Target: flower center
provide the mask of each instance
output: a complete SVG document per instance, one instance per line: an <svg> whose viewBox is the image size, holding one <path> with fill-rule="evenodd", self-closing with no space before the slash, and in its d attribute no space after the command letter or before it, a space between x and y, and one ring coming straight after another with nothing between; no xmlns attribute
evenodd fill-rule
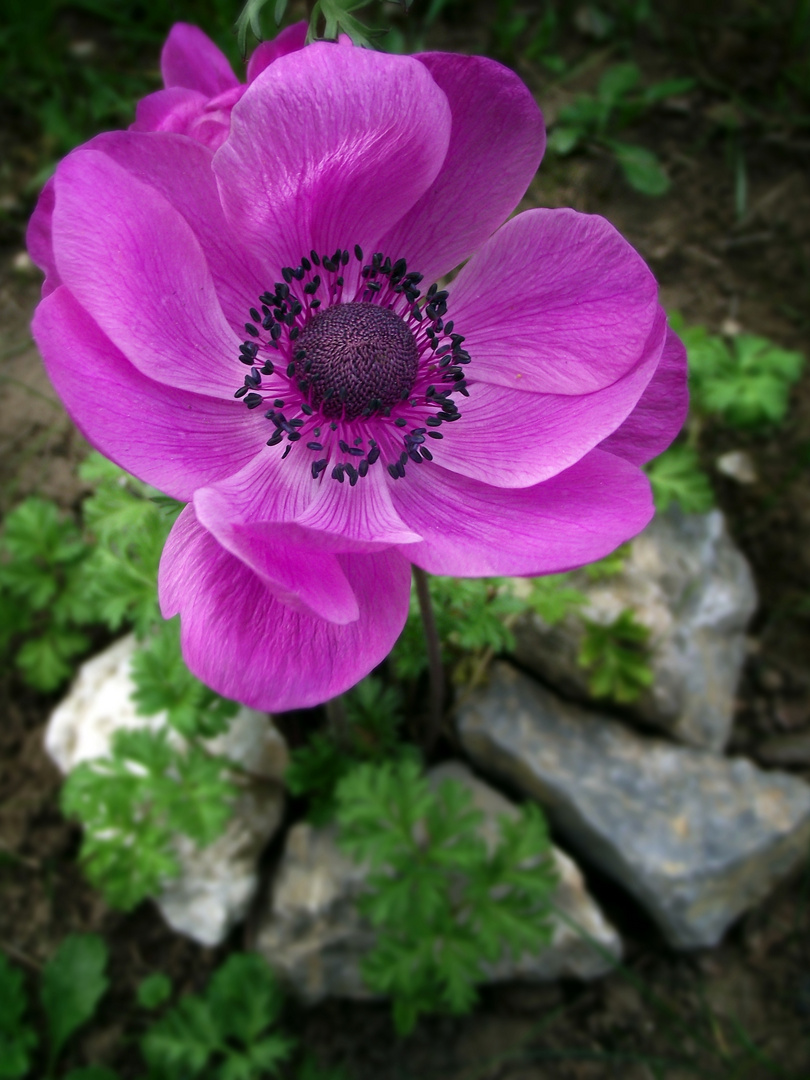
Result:
<svg viewBox="0 0 810 1080"><path fill-rule="evenodd" d="M454 396L469 397L466 368L471 359L452 320L446 319L448 293L433 283L423 295L419 287L423 275L408 270L404 258L394 261L377 251L366 264L361 247L353 247L354 264L349 249L338 249L332 256L312 252L295 267L282 267L282 280L259 296L260 308L251 307L246 340L239 346L239 361L249 369L234 395L250 409L262 409L271 429L266 446L273 448L283 443L282 461L292 452L308 456L313 480L327 476L353 486L379 463L393 479L406 477L406 465L430 463L444 436L439 429L462 418Z"/></svg>
<svg viewBox="0 0 810 1080"><path fill-rule="evenodd" d="M417 378L419 359L419 351L415 337L401 317L389 309L363 302L351 302L335 305L317 313L301 332L296 353L296 377L308 387L310 403L326 418L351 420L387 409L408 398Z"/></svg>

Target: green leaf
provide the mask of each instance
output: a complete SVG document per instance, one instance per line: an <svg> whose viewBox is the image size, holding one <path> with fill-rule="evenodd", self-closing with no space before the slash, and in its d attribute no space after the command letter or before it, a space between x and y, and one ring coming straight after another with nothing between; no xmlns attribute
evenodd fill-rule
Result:
<svg viewBox="0 0 810 1080"><path fill-rule="evenodd" d="M621 704L632 703L654 680L647 653L649 630L637 621L632 609L625 609L610 623L605 625L585 619L585 632L577 659L579 664L590 671L589 690L595 698L608 697Z"/></svg>
<svg viewBox="0 0 810 1080"><path fill-rule="evenodd" d="M163 973L157 972L143 979L138 986L136 995L138 1003L142 1008L153 1010L165 1003L171 996L173 987L171 979Z"/></svg>
<svg viewBox="0 0 810 1080"><path fill-rule="evenodd" d="M527 606L537 614L549 626L557 625L568 614L586 603L587 598L581 591L567 584L568 579L567 575L561 574L531 579L531 592L528 598Z"/></svg>
<svg viewBox="0 0 810 1080"><path fill-rule="evenodd" d="M222 698L207 687L189 671L183 658L180 643L179 617L158 624L134 654L131 667L134 690L132 696L139 713L148 716L166 712L169 724L185 738L210 738L227 731L229 721L238 711L237 703Z"/></svg>
<svg viewBox="0 0 810 1080"><path fill-rule="evenodd" d="M748 334L739 334L726 341L722 336L709 334L704 326L686 326L679 313L671 312L669 318L670 324L680 335L687 349L692 399L694 405L703 412L717 414L730 426L755 429L780 423L787 413L791 387L800 377L805 360L802 353L781 348L766 338Z"/></svg>
<svg viewBox="0 0 810 1080"><path fill-rule="evenodd" d="M629 184L640 193L650 196L661 196L669 190L670 181L654 152L640 147L611 140L608 145L613 152Z"/></svg>
<svg viewBox="0 0 810 1080"><path fill-rule="evenodd" d="M29 685L36 689L46 693L54 690L73 674L75 657L86 651L89 646L89 638L79 630L61 629L53 627L46 636L30 639L23 644L17 654L15 662Z"/></svg>
<svg viewBox="0 0 810 1080"><path fill-rule="evenodd" d="M212 977L204 996L186 996L148 1031L141 1041L141 1050L150 1067L168 1080L197 1076L221 1080L256 1080L268 1074L278 1076L280 1065L289 1059L296 1041L277 1031L267 1030L278 1021L283 1001L276 979L265 961L255 954L232 954ZM215 1061L214 1072L208 1070Z"/></svg>
<svg viewBox="0 0 810 1080"><path fill-rule="evenodd" d="M357 765L340 782L337 792L338 844L354 858L367 863L366 892L358 901L359 910L377 929L376 944L361 963L363 978L371 990L391 996L396 1030L407 1035L423 1011L465 1012L476 1002L475 983L484 978L484 963L496 961L503 951L521 952L535 950L549 940L548 897L556 882L549 858L549 842L538 807L524 813L518 823L501 824L501 842L490 852L480 833L484 816L472 807L470 790L456 781L445 781L432 789L413 761Z"/></svg>
<svg viewBox="0 0 810 1080"><path fill-rule="evenodd" d="M97 485L95 493L83 503L82 511L85 525L98 544L82 567L81 589L86 602L92 609L94 619L105 623L115 631L125 622L132 622L140 637L161 619L157 603L157 570L164 544L173 520L181 506L125 473L96 453L79 469L83 477Z"/></svg>
<svg viewBox="0 0 810 1080"><path fill-rule="evenodd" d="M598 85L597 94L599 100L612 107L615 103L632 91L640 83L641 74L637 64L630 62L612 65L603 75Z"/></svg>
<svg viewBox="0 0 810 1080"><path fill-rule="evenodd" d="M672 97L687 93L696 86L696 80L692 78L674 78L656 83L644 90L644 100L650 104Z"/></svg>
<svg viewBox="0 0 810 1080"><path fill-rule="evenodd" d="M38 1040L36 1034L25 1018L27 1003L22 974L11 965L4 954L0 952L0 1079L5 1080L17 1080L28 1072L31 1061L31 1051L36 1047Z"/></svg>
<svg viewBox="0 0 810 1080"><path fill-rule="evenodd" d="M234 1038L247 1046L253 1043L269 1025L275 1023L279 1018L283 1004L283 996L277 981L266 961L256 954L232 954L216 972L209 983L208 1000L216 1015L220 1031L229 1038Z"/></svg>
<svg viewBox="0 0 810 1080"><path fill-rule="evenodd" d="M207 1002L198 997L187 995L149 1029L140 1042L141 1051L148 1066L162 1075L170 1077L200 1076L213 1055L221 1047L216 1019Z"/></svg>
<svg viewBox="0 0 810 1080"><path fill-rule="evenodd" d="M708 477L700 467L698 455L694 449L685 445L676 445L666 451L646 466L646 471L651 483L655 505L658 512L663 512L675 501L685 513L706 513L714 506L714 495Z"/></svg>
<svg viewBox="0 0 810 1080"><path fill-rule="evenodd" d="M547 148L550 152L565 156L572 152L579 144L584 134L581 127L573 125L557 124L549 132L547 140Z"/></svg>
<svg viewBox="0 0 810 1080"><path fill-rule="evenodd" d="M353 764L351 757L339 748L334 741L325 735L316 732L306 744L292 751L289 764L285 774L285 783L290 792L297 796L308 796L310 800L308 815L310 821L318 825L323 824L333 816L335 787Z"/></svg>
<svg viewBox="0 0 810 1080"><path fill-rule="evenodd" d="M85 829L80 857L91 882L102 889L109 905L128 911L147 896L155 895L179 871L174 840L178 833L205 847L223 834L231 815L238 790L229 777L229 762L192 745L183 749L169 744L167 730L118 730L114 736L110 756L82 763L68 777L62 789L61 807L65 816L78 818Z"/></svg>
<svg viewBox="0 0 810 1080"><path fill-rule="evenodd" d="M72 934L66 937L43 970L40 991L41 1002L47 1017L50 1039L49 1060L53 1066L68 1038L80 1027L92 1018L100 1001L109 986L105 971L107 963L107 946L97 934Z"/></svg>

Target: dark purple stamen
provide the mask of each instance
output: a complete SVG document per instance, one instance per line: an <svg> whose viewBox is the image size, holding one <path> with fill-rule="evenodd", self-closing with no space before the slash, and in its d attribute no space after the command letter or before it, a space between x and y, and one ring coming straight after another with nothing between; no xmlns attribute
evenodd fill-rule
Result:
<svg viewBox="0 0 810 1080"><path fill-rule="evenodd" d="M251 322L243 324L249 338L239 345L239 361L249 369L235 395L251 410L274 402L264 414L275 430L266 443L270 448L286 441L282 461L299 441L308 451L325 455L309 463L313 479L320 480L326 472L341 484L347 477L352 488L381 458L392 478L404 478L407 465L433 461L433 455L424 445L427 438L442 440L442 433L434 429L459 420L461 415L451 395L469 396L464 366L471 361L452 320L444 321L449 293L432 284L424 297L418 289L423 275L407 270L406 262L375 251L364 264L362 247L354 245L353 253L360 266L343 276L350 261L350 249L337 249L333 254L312 252L295 267L283 267L280 281L258 298L260 306L248 308ZM368 424L375 425L380 444L370 434ZM321 434L327 420L326 439ZM269 359L277 351L276 363Z"/></svg>

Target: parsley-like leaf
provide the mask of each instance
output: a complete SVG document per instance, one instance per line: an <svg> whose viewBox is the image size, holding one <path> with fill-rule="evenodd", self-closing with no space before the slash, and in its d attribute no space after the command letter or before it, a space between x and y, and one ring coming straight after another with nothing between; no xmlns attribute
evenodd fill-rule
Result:
<svg viewBox="0 0 810 1080"><path fill-rule="evenodd" d="M610 698L621 704L632 703L654 680L648 657L649 630L636 620L634 612L626 608L611 623L603 624L585 619L585 631L577 662L590 671L589 690L595 698Z"/></svg>
<svg viewBox="0 0 810 1080"><path fill-rule="evenodd" d="M151 1028L140 1042L144 1058L157 1077L174 1078L178 1076L216 1080L256 1080L268 1074L278 1076L280 1067L292 1054L296 1042L273 1028L280 1016L283 999L276 980L266 962L256 955L232 954L214 974L204 996L186 996Z"/></svg>
<svg viewBox="0 0 810 1080"><path fill-rule="evenodd" d="M62 790L62 809L65 816L78 818L85 829L80 857L92 882L103 891L109 904L128 911L146 897L155 894L180 871L172 838L180 832L202 847L213 842L225 829L237 791L228 774L229 761L210 755L195 745L180 750L169 743L167 730L153 731L142 729L116 731L110 756L82 763L69 775Z"/></svg>
<svg viewBox="0 0 810 1080"><path fill-rule="evenodd" d="M649 478L657 511L663 512L675 501L685 513L705 513L714 506L714 495L708 477L700 467L698 454L691 446L677 445L669 448L646 466L646 471Z"/></svg>
<svg viewBox="0 0 810 1080"><path fill-rule="evenodd" d="M238 703L220 697L192 674L183 660L179 632L179 618L168 621L161 621L132 656L131 671L134 687L132 697L140 714L150 716L165 711L170 725L184 737L211 738L228 730L228 720L238 712Z"/></svg>
<svg viewBox="0 0 810 1080"><path fill-rule="evenodd" d="M471 793L458 781L446 780L433 791L413 761L356 766L341 782L337 790L339 843L353 857L368 864L367 891L359 900L359 908L377 930L377 942L361 966L364 978L371 990L392 996L395 1025L402 1034L409 1032L422 1012L433 1011L467 1012L476 1000L475 983L484 979L484 964L494 962L506 951L516 954L541 948L549 939L548 899L555 881L549 854L549 840L539 808L525 807L518 822L500 821L500 845L491 853L478 831L484 816L471 807Z"/></svg>

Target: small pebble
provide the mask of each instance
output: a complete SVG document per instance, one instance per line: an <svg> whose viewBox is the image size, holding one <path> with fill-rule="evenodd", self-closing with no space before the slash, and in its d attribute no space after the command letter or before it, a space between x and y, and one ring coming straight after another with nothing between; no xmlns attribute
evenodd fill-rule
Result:
<svg viewBox="0 0 810 1080"><path fill-rule="evenodd" d="M741 484L748 485L756 483L758 479L758 475L751 457L747 452L738 450L725 453L716 459L715 466L719 472Z"/></svg>
<svg viewBox="0 0 810 1080"><path fill-rule="evenodd" d="M12 267L15 272L26 275L33 275L37 269L30 257L27 251L24 250L17 253L12 260Z"/></svg>

